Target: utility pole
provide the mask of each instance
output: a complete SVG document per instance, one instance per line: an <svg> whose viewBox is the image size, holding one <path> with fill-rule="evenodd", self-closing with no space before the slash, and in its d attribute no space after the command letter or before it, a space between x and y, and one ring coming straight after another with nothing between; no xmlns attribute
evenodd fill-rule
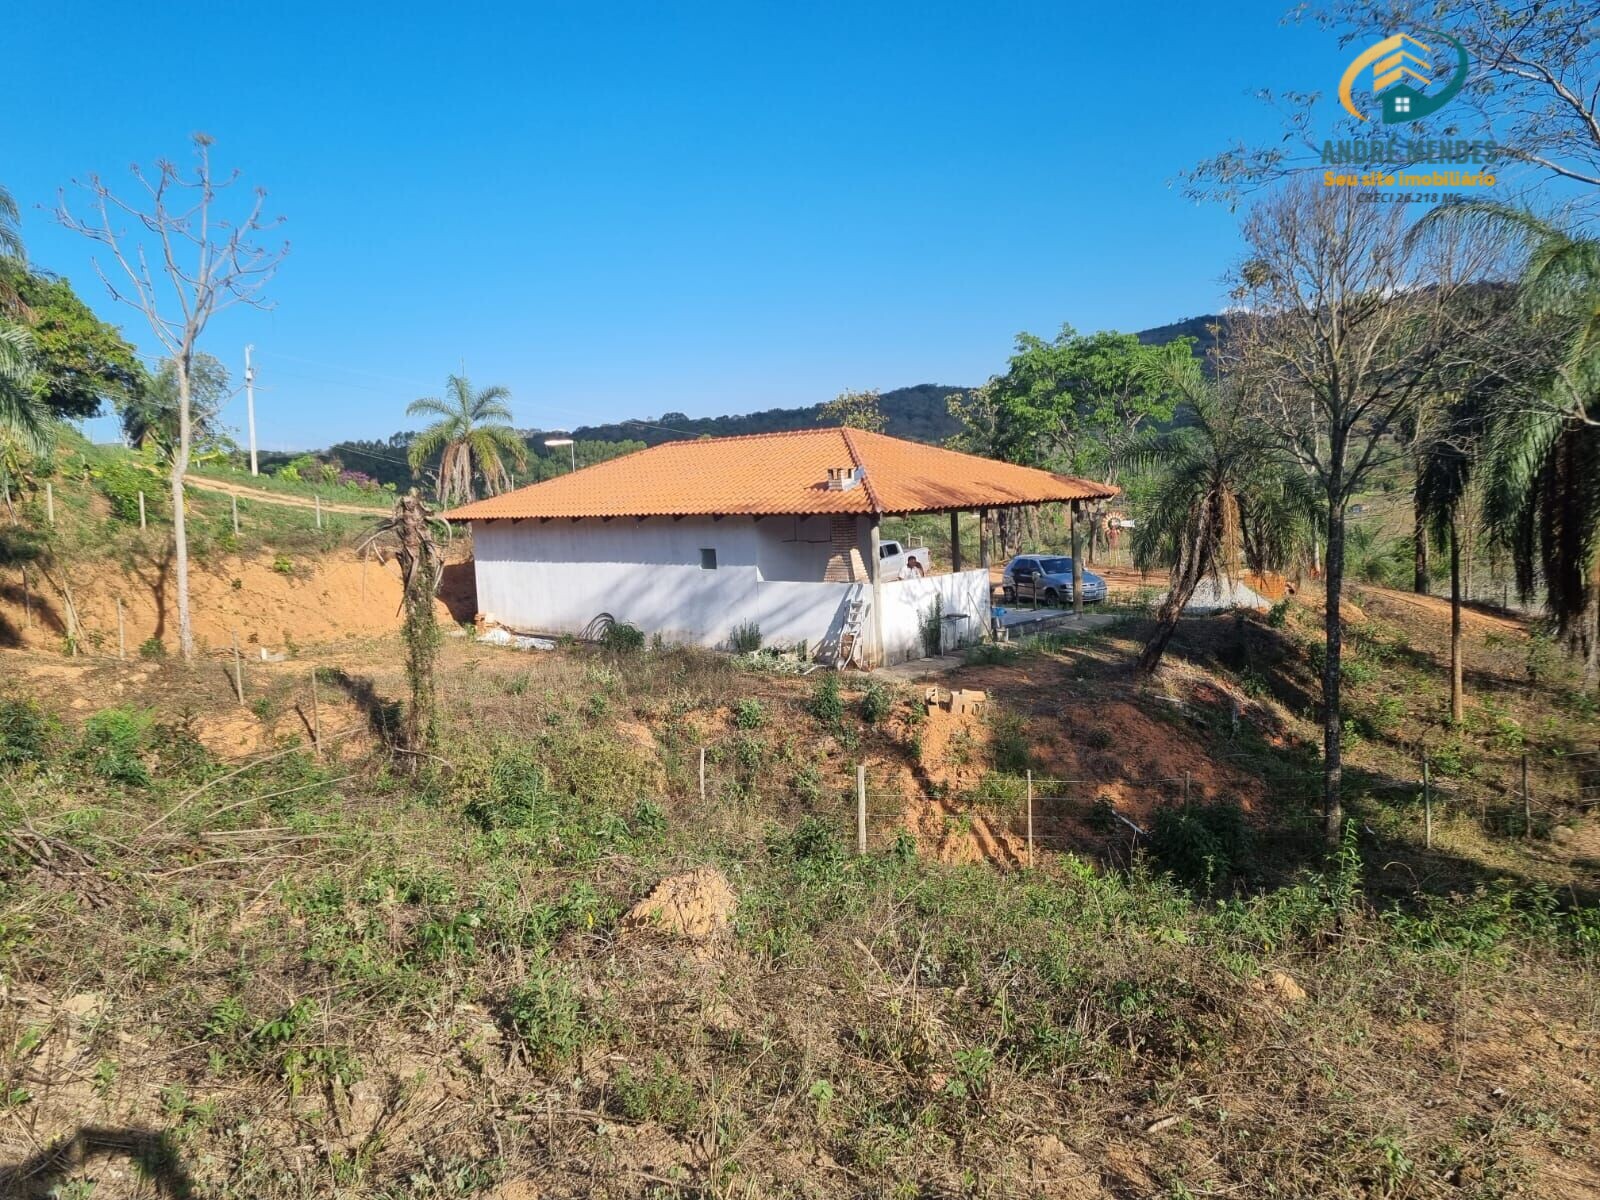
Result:
<svg viewBox="0 0 1600 1200"><path fill-rule="evenodd" d="M253 477L258 476L257 446L254 401L254 373L251 361L252 345L247 344L245 348L245 383L247 402L247 415L250 463L250 472Z"/></svg>

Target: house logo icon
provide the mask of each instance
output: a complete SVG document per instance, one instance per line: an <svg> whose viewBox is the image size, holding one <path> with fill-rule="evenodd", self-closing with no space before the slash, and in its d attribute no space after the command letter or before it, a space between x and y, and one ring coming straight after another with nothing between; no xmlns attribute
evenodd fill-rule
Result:
<svg viewBox="0 0 1600 1200"><path fill-rule="evenodd" d="M1445 34L1425 31L1433 41L1432 45L1406 33L1395 34L1370 46L1348 65L1341 79L1338 96L1345 109L1361 121L1370 120L1355 104L1353 90L1364 71L1371 67L1371 91L1381 100L1383 124L1396 124L1416 120L1436 112L1458 93L1466 82L1469 66L1467 53L1457 40ZM1434 78L1436 46L1440 55L1453 49L1456 59L1455 68L1440 90L1430 94L1425 89L1440 81Z"/></svg>

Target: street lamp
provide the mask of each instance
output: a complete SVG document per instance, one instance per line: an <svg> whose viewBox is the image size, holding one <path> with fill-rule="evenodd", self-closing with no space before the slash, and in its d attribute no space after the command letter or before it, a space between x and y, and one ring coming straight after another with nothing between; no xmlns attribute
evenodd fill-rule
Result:
<svg viewBox="0 0 1600 1200"><path fill-rule="evenodd" d="M552 438L544 440L543 444L548 448L553 448L563 446L569 447L572 471L576 471L575 454L575 443L573 438Z"/></svg>

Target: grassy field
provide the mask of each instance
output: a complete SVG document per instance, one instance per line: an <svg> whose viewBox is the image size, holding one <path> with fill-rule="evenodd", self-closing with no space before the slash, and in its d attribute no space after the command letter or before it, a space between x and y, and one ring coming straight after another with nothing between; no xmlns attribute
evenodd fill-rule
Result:
<svg viewBox="0 0 1600 1200"><path fill-rule="evenodd" d="M420 762L386 752L403 684L393 641L318 655L324 753L310 747L304 664L253 667L242 711L222 680L171 664L91 665L69 678L52 662L22 657L1 707L0 1072L6 1191L21 1195L193 1194L220 1197L529 1196L1581 1197L1600 1189L1597 1093L1600 1003L1593 825L1572 808L1564 759L1593 732L1593 712L1564 665L1517 627L1472 627L1473 717L1459 730L1443 724L1437 624L1372 591L1356 624L1351 838L1325 858L1297 774L1308 764L1312 610L1297 602L1267 616L1186 624L1159 685L1132 692L1125 671L1140 625L978 655L955 679L990 690L991 712L964 725L925 711L916 690L750 672L717 655L570 647L532 658L451 641L444 654L442 743ZM997 839L1022 768L1093 775L1070 852L1042 851L1032 869L949 853L991 822ZM1531 752L1542 803L1538 828L1518 828L1505 804L1457 804L1425 839L1417 795L1394 789L1422 744L1489 796L1511 745ZM1128 778L1193 760L1199 796L1142 810ZM659 881L705 867L728 885L694 888L665 923L628 916ZM854 854L854 763L873 779L870 853ZM262 733L249 757L218 757L215 732L245 720ZM1098 824L1099 793L1151 829L1144 842ZM68 703L127 685L118 705ZM1229 695L1243 696L1241 728L1229 733Z"/></svg>

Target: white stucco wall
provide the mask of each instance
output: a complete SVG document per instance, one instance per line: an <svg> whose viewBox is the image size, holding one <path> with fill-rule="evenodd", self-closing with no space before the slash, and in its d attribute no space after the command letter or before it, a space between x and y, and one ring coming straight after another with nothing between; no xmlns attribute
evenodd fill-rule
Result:
<svg viewBox="0 0 1600 1200"><path fill-rule="evenodd" d="M923 657L925 653L922 635L922 624L937 595L940 599L944 617L965 614L967 620L945 623L945 645L947 649L981 640L987 627L990 613L990 584L987 568L900 580L883 584L885 662L892 663Z"/></svg>
<svg viewBox="0 0 1600 1200"><path fill-rule="evenodd" d="M863 635L871 637L870 585L820 582L831 548L828 518L684 519L472 523L479 610L522 632L577 635L602 611L670 642L725 648L735 627L752 620L759 625L766 645L786 646L801 642L826 652L836 643L851 598L858 593L867 604ZM949 627L949 640L977 641L986 625L989 607L987 571L972 571L884 583L884 641L888 663L923 656L921 621L937 593L946 614L965 613L969 620ZM716 550L716 570L701 568L701 549ZM857 524L863 562L870 556L865 522Z"/></svg>
<svg viewBox="0 0 1600 1200"><path fill-rule="evenodd" d="M828 519L772 518L760 522L732 517L719 521L706 518L595 521L474 522L472 527L479 610L515 629L538 633L577 634L602 611L674 643L724 647L736 625L755 620L767 644L819 643L837 635L851 587L820 582L830 549ZM716 550L716 570L701 568L701 549Z"/></svg>

